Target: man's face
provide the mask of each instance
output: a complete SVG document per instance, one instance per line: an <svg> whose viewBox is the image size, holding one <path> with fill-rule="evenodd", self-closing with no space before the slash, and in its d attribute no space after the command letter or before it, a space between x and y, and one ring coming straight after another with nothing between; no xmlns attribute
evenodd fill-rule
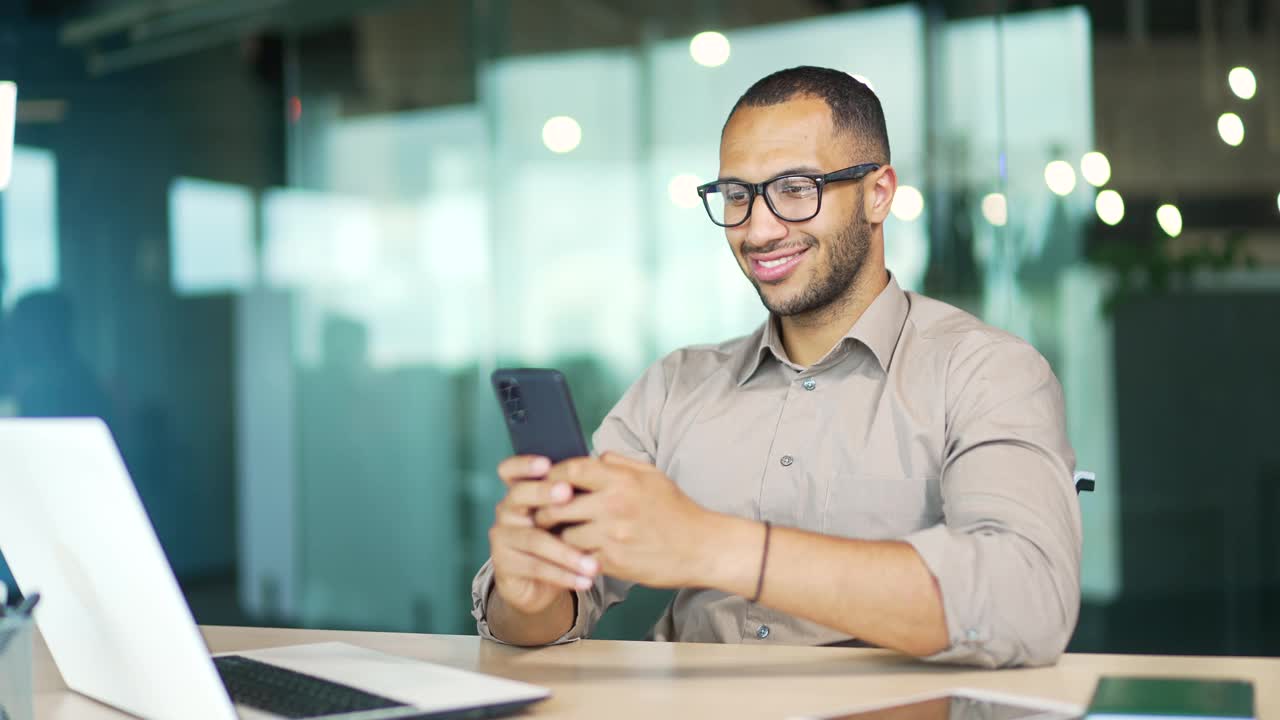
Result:
<svg viewBox="0 0 1280 720"><path fill-rule="evenodd" d="M756 197L747 222L726 230L726 236L741 268L770 312L782 316L805 315L829 307L848 293L868 253L871 229L862 210L864 181L835 182L823 188L819 215L802 222L782 221L770 211L763 197ZM801 97L772 106L740 108L731 118L722 136L719 178L758 183L785 174L824 174L870 160L853 156L855 144L847 134L835 132L827 104L819 98Z"/></svg>

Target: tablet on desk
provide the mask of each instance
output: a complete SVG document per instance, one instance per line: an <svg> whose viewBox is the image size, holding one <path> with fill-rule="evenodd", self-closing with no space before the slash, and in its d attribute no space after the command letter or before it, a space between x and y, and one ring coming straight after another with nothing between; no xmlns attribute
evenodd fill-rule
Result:
<svg viewBox="0 0 1280 720"><path fill-rule="evenodd" d="M920 695L887 703L867 705L836 713L796 716L790 720L1072 720L1082 717L1084 709L1068 703L1009 695L976 689L956 688L925 695Z"/></svg>

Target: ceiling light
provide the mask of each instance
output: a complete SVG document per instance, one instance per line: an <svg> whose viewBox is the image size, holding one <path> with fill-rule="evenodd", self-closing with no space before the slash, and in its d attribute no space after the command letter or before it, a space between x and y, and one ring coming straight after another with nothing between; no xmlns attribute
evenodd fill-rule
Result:
<svg viewBox="0 0 1280 720"><path fill-rule="evenodd" d="M689 52L694 62L707 67L717 67L724 64L730 57L730 42L723 34L713 31L704 31L695 35L690 42Z"/></svg>
<svg viewBox="0 0 1280 720"><path fill-rule="evenodd" d="M1234 147L1241 145L1244 139L1245 133L1244 125L1242 119L1234 113L1227 112L1223 114L1219 117L1217 125L1219 134L1222 140L1227 144Z"/></svg>
<svg viewBox="0 0 1280 720"><path fill-rule="evenodd" d="M1233 93L1238 97L1245 100L1251 99L1255 96L1257 88L1257 82L1254 74L1248 67L1235 67L1228 73L1228 84Z"/></svg>
<svg viewBox="0 0 1280 720"><path fill-rule="evenodd" d="M912 222L920 216L924 207L924 199L920 191L911 185L902 185L898 187L892 203L891 210L895 217L905 222Z"/></svg>
<svg viewBox="0 0 1280 720"><path fill-rule="evenodd" d="M981 205L981 210L984 217L990 224L999 227L1006 226L1008 218L1007 199L1002 193L990 193L983 198Z"/></svg>
<svg viewBox="0 0 1280 720"><path fill-rule="evenodd" d="M1171 238L1176 238L1181 234L1183 227L1182 217L1178 208L1171 204L1164 204L1159 207L1156 212L1157 221L1163 231Z"/></svg>
<svg viewBox="0 0 1280 720"><path fill-rule="evenodd" d="M1081 159L1080 166L1082 175L1087 182L1096 187L1103 187L1110 179L1112 171L1108 158L1101 152L1093 151L1085 154Z"/></svg>
<svg viewBox="0 0 1280 720"><path fill-rule="evenodd" d="M1114 190L1102 190L1095 199L1095 208L1098 216L1106 225L1114 226L1123 220L1125 211L1123 199L1119 193Z"/></svg>
<svg viewBox="0 0 1280 720"><path fill-rule="evenodd" d="M554 153L567 153L577 148L580 143L582 135L581 127L576 120L568 116L555 116L548 119L545 123L542 130L542 138L545 146Z"/></svg>
<svg viewBox="0 0 1280 720"><path fill-rule="evenodd" d="M1076 185L1076 177L1074 169L1070 163L1060 160L1056 160L1047 164L1044 173L1045 181L1050 190L1057 195L1062 196L1069 195L1074 189Z"/></svg>

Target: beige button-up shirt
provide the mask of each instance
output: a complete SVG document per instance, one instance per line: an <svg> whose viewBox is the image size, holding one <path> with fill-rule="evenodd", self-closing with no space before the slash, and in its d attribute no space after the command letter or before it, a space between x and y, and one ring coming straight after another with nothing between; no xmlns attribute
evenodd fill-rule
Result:
<svg viewBox="0 0 1280 720"><path fill-rule="evenodd" d="M891 276L889 284L827 356L807 369L789 362L772 319L750 336L719 344L678 349L652 366L628 391L594 435L595 451L615 451L656 465L697 502L710 510L841 537L906 541L914 547L939 583L951 647L930 659L990 666L1047 664L1057 660L1074 629L1080 602L1081 520L1073 482L1074 454L1066 436L1062 389L1045 359L1029 344L944 303L902 289ZM819 644L849 641L848 635L715 590L681 589L654 628L655 640ZM605 609L625 598L633 583L602 576L591 590L579 592L577 621L560 642L587 637ZM473 610L481 635L492 638L483 616L493 577L487 562L473 584Z"/></svg>

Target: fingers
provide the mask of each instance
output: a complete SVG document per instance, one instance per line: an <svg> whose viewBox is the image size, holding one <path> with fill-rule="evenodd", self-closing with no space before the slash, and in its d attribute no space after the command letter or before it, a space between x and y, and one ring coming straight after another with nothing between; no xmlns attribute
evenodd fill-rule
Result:
<svg viewBox="0 0 1280 720"><path fill-rule="evenodd" d="M534 510L533 517L533 525L544 528L550 528L562 523L578 523L597 519L603 514L605 499L601 493L586 493L577 496L570 502L552 505L545 505Z"/></svg>
<svg viewBox="0 0 1280 720"><path fill-rule="evenodd" d="M560 538L563 542L584 553L596 553L604 548L608 540L606 532L600 523L589 522L569 527L562 531Z"/></svg>
<svg viewBox="0 0 1280 720"><path fill-rule="evenodd" d="M526 514L540 507L568 502L573 496L573 489L568 483L554 482L549 479L523 481L512 485L503 500L499 503L500 511Z"/></svg>
<svg viewBox="0 0 1280 720"><path fill-rule="evenodd" d="M499 463L497 470L499 476L508 487L522 481L540 479L546 476L551 467L551 461L546 457L531 455L520 455L507 458Z"/></svg>
<svg viewBox="0 0 1280 720"><path fill-rule="evenodd" d="M540 529L505 526L496 526L490 532L491 550L496 574L509 579L534 580L551 584L567 589L588 589L600 567L595 559Z"/></svg>
<svg viewBox="0 0 1280 720"><path fill-rule="evenodd" d="M551 468L546 477L548 481L556 483L566 483L578 488L589 491L595 491L603 488L613 479L627 472L619 468L609 466L595 458L584 457L567 460L557 464Z"/></svg>

